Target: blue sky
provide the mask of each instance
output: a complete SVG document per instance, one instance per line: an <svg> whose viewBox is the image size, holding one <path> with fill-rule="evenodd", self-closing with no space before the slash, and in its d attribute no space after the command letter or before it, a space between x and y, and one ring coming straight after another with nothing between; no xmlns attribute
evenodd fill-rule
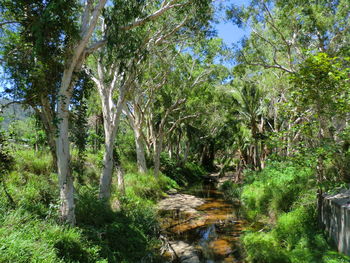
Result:
<svg viewBox="0 0 350 263"><path fill-rule="evenodd" d="M222 38L227 46L231 47L233 44L237 44L243 37L248 35L249 33L249 29L245 28L240 28L235 25L231 22L229 21L225 21L225 12L216 13L220 22L213 26L217 29L218 37ZM218 4L222 4L225 6L237 5L238 6L247 6L250 2L250 0L216 0L216 6L220 5Z"/></svg>

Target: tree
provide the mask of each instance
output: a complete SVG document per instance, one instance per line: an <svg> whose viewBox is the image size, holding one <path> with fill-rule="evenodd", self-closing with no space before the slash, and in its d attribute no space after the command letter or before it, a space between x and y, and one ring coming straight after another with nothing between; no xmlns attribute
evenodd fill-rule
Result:
<svg viewBox="0 0 350 263"><path fill-rule="evenodd" d="M252 66L262 67L268 69L276 69L291 73L297 71L297 65L307 57L306 50L312 50L320 52L326 52L334 55L349 52L346 41L349 37L350 27L350 23L348 17L350 12L350 8L346 0L331 2L326 0L318 1L297 1L269 0L267 1L252 1L248 7L244 8L239 8L233 5L227 10L228 18L240 26L249 25L252 31L251 36L243 41L243 49L237 51L237 59L242 63Z"/></svg>
<svg viewBox="0 0 350 263"><path fill-rule="evenodd" d="M329 141L333 147L342 142L338 139L346 126L347 118L347 114L350 105L348 100L349 94L348 84L350 71L349 64L349 58L331 57L324 53L319 53L315 55L312 55L301 64L299 70L290 78L294 88L292 95L292 103L298 108L298 112L308 111L309 119L309 124L315 123L317 135L311 132L312 140L317 137L317 141L312 148L319 148L317 157L318 163L317 168L318 182L324 181L324 166L325 152L328 149ZM346 179L350 175L340 166L338 166L340 174Z"/></svg>
<svg viewBox="0 0 350 263"><path fill-rule="evenodd" d="M145 6L138 4L133 4L125 5L122 11L117 8L112 8L101 25L101 31L107 33L108 45L99 54L91 65L93 69L90 73L97 86L101 99L104 119L105 141L104 167L100 182L100 198L108 199L110 195L110 188L114 165L113 158L113 152L115 136L118 126L121 112L126 95L134 88L136 82L138 82L137 69L145 58L146 53L171 37L176 36L176 33L190 21L189 14L196 5L191 3L190 8L182 3L175 4L175 1L163 2L160 8L158 4ZM176 19L171 19L169 24L162 14L174 9L173 14ZM142 15L142 11L150 13L142 22L137 20L137 16ZM119 23L132 23L136 18L135 27L124 26ZM104 58L105 53L110 54L111 58ZM153 22L158 19L162 19L162 23ZM119 32L121 28L126 31ZM142 161L142 167L146 163Z"/></svg>

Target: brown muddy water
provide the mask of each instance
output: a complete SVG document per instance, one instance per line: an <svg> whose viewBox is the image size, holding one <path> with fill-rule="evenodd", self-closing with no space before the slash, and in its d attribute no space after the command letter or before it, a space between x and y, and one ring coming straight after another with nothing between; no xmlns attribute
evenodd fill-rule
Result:
<svg viewBox="0 0 350 263"><path fill-rule="evenodd" d="M233 262L239 263L243 262L240 251L239 237L241 233L243 225L243 221L239 219L239 204L233 204L224 200L223 193L217 190L214 183L206 183L187 190L180 194L175 194L164 200L160 203L160 208L162 217L161 222L162 231L166 239L167 247L163 252L164 258L164 262L205 263L210 263Z"/></svg>

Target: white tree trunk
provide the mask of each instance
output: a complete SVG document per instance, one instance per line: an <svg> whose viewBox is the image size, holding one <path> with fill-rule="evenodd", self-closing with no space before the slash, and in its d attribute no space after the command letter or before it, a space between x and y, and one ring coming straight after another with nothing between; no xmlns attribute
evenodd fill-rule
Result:
<svg viewBox="0 0 350 263"><path fill-rule="evenodd" d="M136 147L137 161L138 171L141 173L145 173L147 172L147 168L145 155L144 142L142 135L141 127L140 127L137 125L136 124L134 128L135 140Z"/></svg>
<svg viewBox="0 0 350 263"><path fill-rule="evenodd" d="M70 151L69 146L68 127L68 123L69 107L71 96L71 92L72 70L65 70L59 93L58 110L58 119L60 120L58 124L58 136L56 140L57 162L57 167L59 176L60 196L60 216L62 221L72 225L76 224L75 223L75 217L74 194L73 178L71 173L70 166Z"/></svg>
<svg viewBox="0 0 350 263"><path fill-rule="evenodd" d="M100 179L99 198L108 201L110 197L111 191L111 185L114 167L114 161L113 157L114 143L117 129L118 129L121 114L125 98L126 88L124 85L119 88L119 95L118 100L116 104L114 104L113 99L113 89L100 85L99 89L101 97L102 106L104 122L105 140L105 151L103 161L103 165L104 163L102 174Z"/></svg>
<svg viewBox="0 0 350 263"><path fill-rule="evenodd" d="M120 165L117 165L116 168L117 175L118 181L118 188L119 192L123 195L125 194L125 188L124 175L124 171Z"/></svg>
<svg viewBox="0 0 350 263"><path fill-rule="evenodd" d="M101 0L96 3L93 9L90 0L86 3L82 18L81 37L80 41L72 48L72 55L67 61L65 70L64 70L58 95L57 116L59 121L58 126L58 136L56 140L57 162L57 167L59 176L60 188L60 197L61 201L60 210L60 215L62 220L67 223L73 225L75 224L74 188L73 183L73 179L70 168L70 157L68 132L69 126L68 127L69 108L73 86L73 71L79 71L85 59L85 52L87 45L96 26L98 18L107 0Z"/></svg>
<svg viewBox="0 0 350 263"><path fill-rule="evenodd" d="M133 103L133 112L127 107L126 106L125 113L128 119L130 126L133 130L134 132L135 144L137 159L137 163L138 171L141 173L145 173L147 172L147 168L145 154L145 144L143 135L142 130L142 126L143 122L142 117L137 105L138 97L136 97L134 102Z"/></svg>
<svg viewBox="0 0 350 263"><path fill-rule="evenodd" d="M162 151L162 147L163 141L162 143L163 139L161 135L160 134L159 138L154 140L154 174L155 178L159 179L160 165L160 155Z"/></svg>
<svg viewBox="0 0 350 263"><path fill-rule="evenodd" d="M114 166L114 162L113 155L114 145L115 133L116 129L111 124L110 127L106 128L105 126L105 151L103 161L103 169L102 174L100 178L99 198L102 199L108 200L110 197L110 192L112 177Z"/></svg>

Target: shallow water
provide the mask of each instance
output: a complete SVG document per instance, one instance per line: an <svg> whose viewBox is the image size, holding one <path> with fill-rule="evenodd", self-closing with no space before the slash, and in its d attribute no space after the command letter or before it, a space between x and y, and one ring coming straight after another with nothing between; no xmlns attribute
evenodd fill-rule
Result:
<svg viewBox="0 0 350 263"><path fill-rule="evenodd" d="M199 257L200 262L207 263L236 262L242 262L240 254L239 237L242 230L243 221L239 220L238 214L239 206L230 203L224 200L222 193L216 189L213 183L207 183L185 191L184 194L192 195L201 198L204 202L200 205L195 207L195 211L183 211L180 209L171 210L163 216L161 222L162 228L168 239L174 242L181 241L192 246L196 251Z"/></svg>

